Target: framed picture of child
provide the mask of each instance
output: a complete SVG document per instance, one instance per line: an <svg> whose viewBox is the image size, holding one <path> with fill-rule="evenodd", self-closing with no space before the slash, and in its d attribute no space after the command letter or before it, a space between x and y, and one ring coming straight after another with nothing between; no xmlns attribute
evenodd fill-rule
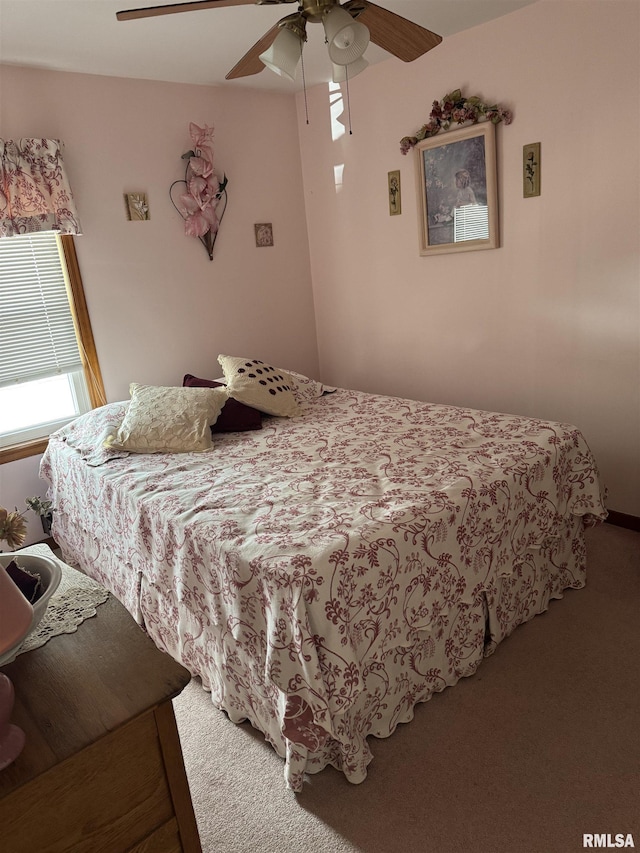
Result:
<svg viewBox="0 0 640 853"><path fill-rule="evenodd" d="M492 122L485 122L448 131L443 131L418 143L415 147L418 160L418 197L421 216L420 255L495 248L499 247L499 233L497 195L495 126Z"/></svg>

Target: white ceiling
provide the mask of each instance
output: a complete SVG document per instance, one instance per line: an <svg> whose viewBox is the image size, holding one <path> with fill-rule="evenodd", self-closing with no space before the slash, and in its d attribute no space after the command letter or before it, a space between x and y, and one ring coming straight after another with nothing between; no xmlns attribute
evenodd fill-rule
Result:
<svg viewBox="0 0 640 853"><path fill-rule="evenodd" d="M0 0L0 62L31 66L43 69L210 85L241 86L291 92L303 87L300 72L295 84L266 69L258 75L226 82L224 76L256 41L281 18L295 11L295 5L256 6L252 5L195 11L124 22L116 21L116 11L163 4L163 0ZM537 0L378 0L378 4L445 37L513 11ZM308 27L308 41L303 54L307 87L330 80L331 67L326 50L322 25ZM389 54L371 44L365 56L372 63L391 58Z"/></svg>

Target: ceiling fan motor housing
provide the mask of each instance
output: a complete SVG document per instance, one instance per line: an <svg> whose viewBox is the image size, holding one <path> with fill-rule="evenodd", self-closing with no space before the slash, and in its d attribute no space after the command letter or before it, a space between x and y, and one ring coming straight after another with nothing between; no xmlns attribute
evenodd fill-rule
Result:
<svg viewBox="0 0 640 853"><path fill-rule="evenodd" d="M300 0L300 11L310 22L317 23L322 22L324 16L335 6L340 5L338 0Z"/></svg>

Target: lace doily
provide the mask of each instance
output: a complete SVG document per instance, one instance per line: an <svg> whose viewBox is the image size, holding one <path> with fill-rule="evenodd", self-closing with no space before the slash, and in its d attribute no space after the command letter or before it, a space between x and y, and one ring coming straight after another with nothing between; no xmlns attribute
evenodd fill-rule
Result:
<svg viewBox="0 0 640 853"><path fill-rule="evenodd" d="M108 600L109 592L89 577L60 561L47 545L39 544L22 549L23 553L44 556L55 560L62 567L62 578L58 588L51 598L41 621L34 631L26 638L18 650L16 656L43 645L52 637L65 633L74 633L82 622L96 614L96 607Z"/></svg>

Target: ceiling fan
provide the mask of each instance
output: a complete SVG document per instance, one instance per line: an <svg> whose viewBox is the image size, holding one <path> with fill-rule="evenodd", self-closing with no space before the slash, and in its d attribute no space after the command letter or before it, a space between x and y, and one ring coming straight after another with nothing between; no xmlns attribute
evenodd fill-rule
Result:
<svg viewBox="0 0 640 853"><path fill-rule="evenodd" d="M297 12L283 18L261 37L225 76L229 80L260 73L266 66L279 75L294 79L306 37L306 23L323 23L329 56L333 64L333 81L338 83L348 80L367 67L368 63L363 54L370 41L405 62L413 61L442 42L442 37L406 19L367 0L349 0L342 4L337 0L193 0L185 2L120 11L116 18L121 21L206 9L253 4L258 5L270 5L298 2Z"/></svg>

